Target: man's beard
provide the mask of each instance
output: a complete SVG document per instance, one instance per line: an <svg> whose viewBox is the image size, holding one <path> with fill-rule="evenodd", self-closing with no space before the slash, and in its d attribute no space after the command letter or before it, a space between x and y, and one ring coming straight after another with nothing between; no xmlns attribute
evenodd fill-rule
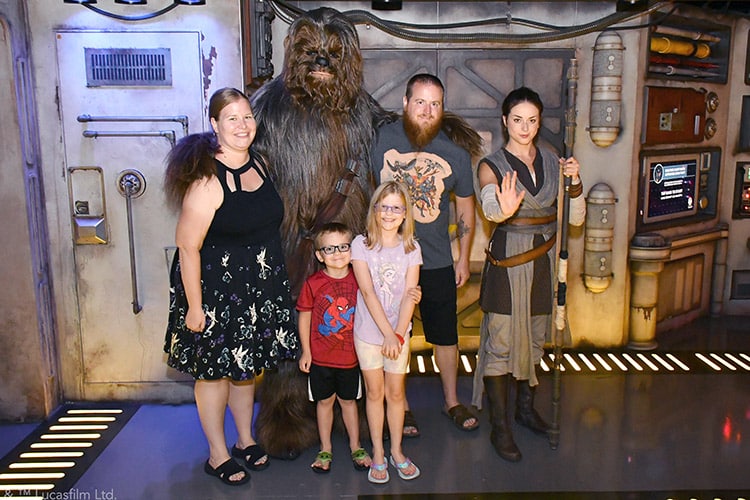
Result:
<svg viewBox="0 0 750 500"><path fill-rule="evenodd" d="M438 118L435 122L424 126L414 120L408 114L404 114L403 119L403 124L405 133L412 146L420 150L430 143L438 134L441 130L442 116Z"/></svg>

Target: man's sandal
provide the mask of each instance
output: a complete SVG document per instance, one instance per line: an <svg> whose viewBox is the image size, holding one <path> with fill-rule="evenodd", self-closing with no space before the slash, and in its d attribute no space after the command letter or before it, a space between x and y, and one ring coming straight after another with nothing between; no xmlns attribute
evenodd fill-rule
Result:
<svg viewBox="0 0 750 500"><path fill-rule="evenodd" d="M410 410L406 410L404 415L403 434L403 438L415 438L420 436L420 431L416 419L413 414Z"/></svg>
<svg viewBox="0 0 750 500"><path fill-rule="evenodd" d="M465 431L472 431L478 428L479 424L478 418L467 409L464 405L460 403L447 410L443 410L443 414L450 418L451 420L458 429ZM474 423L471 425L466 425L470 419L474 419Z"/></svg>
<svg viewBox="0 0 750 500"><path fill-rule="evenodd" d="M259 444L254 444L244 449L239 449L236 445L232 447L231 455L242 460L249 469L256 471L262 471L270 465L270 460L264 449ZM265 461L261 462L259 461L265 457Z"/></svg>
<svg viewBox="0 0 750 500"><path fill-rule="evenodd" d="M364 471L370 469L370 464L366 464L366 460L370 458L370 457L366 450L362 448L359 448L351 453L351 457L354 468L359 471Z"/></svg>
<svg viewBox="0 0 750 500"><path fill-rule="evenodd" d="M229 459L214 469L210 464L208 460L205 462L204 471L209 475L216 477L225 484L232 486L238 486L247 483L250 479L250 474L238 463L232 458ZM244 475L240 480L231 480L230 477L238 473L243 473Z"/></svg>
<svg viewBox="0 0 750 500"><path fill-rule="evenodd" d="M332 453L324 451L319 451L316 456L316 460L310 465L314 473L326 473L330 472L331 468L332 460Z"/></svg>

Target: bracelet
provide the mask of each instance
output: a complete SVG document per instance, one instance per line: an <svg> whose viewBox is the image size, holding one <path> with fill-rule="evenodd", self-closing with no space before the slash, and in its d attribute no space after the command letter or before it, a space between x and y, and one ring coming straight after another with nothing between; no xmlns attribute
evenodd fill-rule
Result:
<svg viewBox="0 0 750 500"><path fill-rule="evenodd" d="M405 341L404 337L400 334L396 332L394 332L400 344L402 345L406 342Z"/></svg>
<svg viewBox="0 0 750 500"><path fill-rule="evenodd" d="M572 184L569 186L568 193L569 194L570 198L575 198L579 197L583 193L583 189L582 182L581 182L577 184Z"/></svg>

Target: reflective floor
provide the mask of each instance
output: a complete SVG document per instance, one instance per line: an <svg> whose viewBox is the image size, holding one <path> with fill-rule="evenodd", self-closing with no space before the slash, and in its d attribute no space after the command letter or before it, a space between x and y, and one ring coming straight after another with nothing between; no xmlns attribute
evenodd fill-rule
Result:
<svg viewBox="0 0 750 500"><path fill-rule="evenodd" d="M625 363L625 370L610 362L613 370L574 370L568 365L562 376L559 447L553 450L548 441L514 425L514 435L524 459L514 464L498 458L490 444L487 410L480 413L481 429L471 433L459 431L440 413L441 389L437 374L410 375L407 384L408 397L423 436L405 441L404 450L423 471L418 479L408 482L399 479L391 466L391 481L385 485L368 484L366 473L353 470L344 436L335 436L332 471L326 475L314 474L309 467L318 449L311 448L295 461L274 460L267 470L253 473L250 484L230 488L202 472L207 450L194 405L140 405L72 487L50 498L89 499L124 499L295 498L394 497L403 498L569 498L582 499L750 498L750 322L747 318L731 317L712 320L700 319L683 329L658 335L658 353L670 353L687 364L689 369L668 370L657 361L655 369L644 362L640 371ZM0 425L0 456L7 456L37 425ZM537 394L537 407L544 416L551 416L552 374L543 375ZM468 404L471 392L471 376L459 376L459 397ZM230 439L235 438L228 424Z"/></svg>

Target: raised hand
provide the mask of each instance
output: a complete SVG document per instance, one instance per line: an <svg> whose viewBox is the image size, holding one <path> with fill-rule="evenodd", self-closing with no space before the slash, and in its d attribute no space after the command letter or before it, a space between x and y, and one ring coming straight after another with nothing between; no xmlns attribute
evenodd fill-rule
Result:
<svg viewBox="0 0 750 500"><path fill-rule="evenodd" d="M520 205L525 195L525 191L521 189L520 193L516 188L517 180L517 172L513 170L513 173L509 175L504 175L500 185L495 187L495 193L499 204L502 210L503 214L509 216L515 213Z"/></svg>

